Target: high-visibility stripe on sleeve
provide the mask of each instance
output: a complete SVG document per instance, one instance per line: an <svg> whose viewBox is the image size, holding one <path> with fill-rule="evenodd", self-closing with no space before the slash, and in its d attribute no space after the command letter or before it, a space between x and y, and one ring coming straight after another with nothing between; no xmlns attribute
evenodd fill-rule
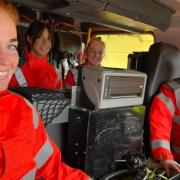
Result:
<svg viewBox="0 0 180 180"><path fill-rule="evenodd" d="M153 151L154 150L158 148L164 148L168 150L170 150L170 143L168 141L164 140L153 140L155 141L151 141L151 146Z"/></svg>
<svg viewBox="0 0 180 180"><path fill-rule="evenodd" d="M39 118L37 110L35 108L29 101L25 99L25 100L27 104L32 110L33 115L33 119L34 129L37 129L39 124Z"/></svg>
<svg viewBox="0 0 180 180"><path fill-rule="evenodd" d="M21 178L21 180L31 180L35 179L35 175L36 173L37 167L34 168L28 172L28 173Z"/></svg>
<svg viewBox="0 0 180 180"><path fill-rule="evenodd" d="M168 108L170 111L173 117L175 110L174 105L171 99L168 97L163 93L160 93L156 96L160 97L158 98L161 99Z"/></svg>
<svg viewBox="0 0 180 180"><path fill-rule="evenodd" d="M53 153L53 148L48 138L47 139L46 141L37 154L35 158L35 162L36 162L38 168L41 168L46 162Z"/></svg>
<svg viewBox="0 0 180 180"><path fill-rule="evenodd" d="M180 124L180 115L176 116L178 115L174 115L173 119L173 123L176 124Z"/></svg>
<svg viewBox="0 0 180 180"><path fill-rule="evenodd" d="M27 87L27 82L22 71L20 67L17 67L15 73L14 72L17 82L18 82L20 87Z"/></svg>
<svg viewBox="0 0 180 180"><path fill-rule="evenodd" d="M176 153L180 154L180 147L178 147L174 145L172 145L172 150Z"/></svg>

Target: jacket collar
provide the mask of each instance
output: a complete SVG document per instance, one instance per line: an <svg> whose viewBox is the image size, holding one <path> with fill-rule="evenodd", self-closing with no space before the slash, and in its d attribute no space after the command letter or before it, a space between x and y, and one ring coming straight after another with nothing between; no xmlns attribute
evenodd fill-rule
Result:
<svg viewBox="0 0 180 180"><path fill-rule="evenodd" d="M47 60L47 56L43 56L42 58L39 58L31 53L25 48L25 52L24 55L26 59L28 62L31 61L44 60L46 61Z"/></svg>

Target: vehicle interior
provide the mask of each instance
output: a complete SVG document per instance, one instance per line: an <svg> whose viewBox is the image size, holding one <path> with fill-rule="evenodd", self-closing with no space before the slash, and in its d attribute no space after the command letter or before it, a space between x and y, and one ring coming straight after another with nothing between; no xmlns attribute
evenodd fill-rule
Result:
<svg viewBox="0 0 180 180"><path fill-rule="evenodd" d="M144 170L147 165L147 159L151 156L150 152L149 127L149 111L153 98L158 92L162 84L176 78L180 78L180 0L93 0L89 1L83 0L11 0L16 6L20 14L21 20L18 28L19 48L18 46L19 54L22 57L24 49L24 37L26 30L30 23L37 19L45 21L51 25L54 37L52 50L49 54L49 62L61 72L62 79L64 80L68 70L82 63L83 65L82 54L88 43L92 37L100 37L106 44L107 53L103 65L104 70L96 72L87 69L91 76L95 79L106 73L111 69L115 69L114 73L118 73L124 77L123 72L130 74L129 77L137 77L144 87L142 99L135 99L134 94L131 96L133 79L128 78L129 84L126 84L127 92L130 98L127 101L118 94L123 93L119 90L123 85L116 86L115 94L120 93L110 97L112 104L104 105L94 108L88 105L89 100L93 104L88 93L92 94L90 87L82 84L82 90L87 96L83 94L78 96L85 102L78 102L78 107L73 105L73 89L71 93L66 89L56 90L46 90L35 88L18 88L14 90L32 102L40 112L49 136L56 142L62 153L63 160L72 167L79 168L86 172L95 179L107 180L112 179L134 179L134 177L142 179L142 169ZM123 84L124 79L121 81L116 79L115 83ZM119 105L112 99L117 99L121 101ZM82 73L82 77L89 77L85 75L85 69ZM170 179L178 179L180 177L176 175ZM135 76L131 70L138 72ZM155 173L160 179L164 178ZM102 104L107 102L103 98ZM88 92L88 87L91 92Z"/></svg>

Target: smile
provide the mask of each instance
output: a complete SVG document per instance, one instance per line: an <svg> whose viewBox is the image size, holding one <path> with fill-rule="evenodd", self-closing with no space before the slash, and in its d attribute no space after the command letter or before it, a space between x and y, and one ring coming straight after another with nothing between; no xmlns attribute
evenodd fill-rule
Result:
<svg viewBox="0 0 180 180"><path fill-rule="evenodd" d="M3 79L7 77L8 73L7 71L3 72L4 71L0 71L0 79Z"/></svg>
<svg viewBox="0 0 180 180"><path fill-rule="evenodd" d="M44 51L49 50L46 48L40 48Z"/></svg>

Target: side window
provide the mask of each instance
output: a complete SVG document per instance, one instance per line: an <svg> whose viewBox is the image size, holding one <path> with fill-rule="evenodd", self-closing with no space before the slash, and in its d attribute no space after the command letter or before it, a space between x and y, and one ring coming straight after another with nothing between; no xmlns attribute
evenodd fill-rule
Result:
<svg viewBox="0 0 180 180"><path fill-rule="evenodd" d="M153 34L147 33L149 34L137 34L124 33L120 34L96 34L96 37L101 37L102 41L106 44L106 50L105 57L102 64L105 67L111 67L127 69L128 59L128 55L134 52L137 52L148 51L150 46L154 43L154 38Z"/></svg>

